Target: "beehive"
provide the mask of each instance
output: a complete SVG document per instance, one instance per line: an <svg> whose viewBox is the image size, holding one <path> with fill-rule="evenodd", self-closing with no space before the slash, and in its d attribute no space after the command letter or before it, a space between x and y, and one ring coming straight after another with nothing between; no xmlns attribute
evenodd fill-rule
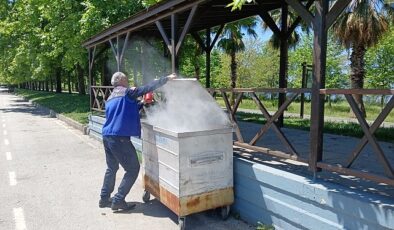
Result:
<svg viewBox="0 0 394 230"><path fill-rule="evenodd" d="M143 177L145 190L148 191L179 216L185 216L189 214L219 207L227 206L233 203L233 160L232 137L232 128L227 128L193 132L186 132L178 133L156 127L143 123L142 128L143 132L142 136L143 142Z"/></svg>

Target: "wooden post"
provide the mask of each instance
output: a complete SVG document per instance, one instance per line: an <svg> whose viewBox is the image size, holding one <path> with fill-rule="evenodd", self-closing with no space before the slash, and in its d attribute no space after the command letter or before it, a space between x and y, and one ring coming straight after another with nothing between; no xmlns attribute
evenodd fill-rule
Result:
<svg viewBox="0 0 394 230"><path fill-rule="evenodd" d="M280 44L280 59L279 80L279 88L287 88L287 72L288 64L287 66L288 58L288 38L287 34L288 28L287 22L288 18L288 5L284 2L283 1L281 12L282 10L281 19ZM281 107L286 99L286 95L285 93L281 93L279 94L278 103L278 109ZM283 127L284 114L281 114L278 119L278 125L279 127Z"/></svg>
<svg viewBox="0 0 394 230"><path fill-rule="evenodd" d="M94 46L93 51L90 47L88 50L88 64L89 62L88 68L88 72L89 88L90 104L90 109L92 112L93 100L94 100L93 95L92 85L95 85L93 80L92 71L93 66L94 62L94 57L96 49L96 46Z"/></svg>
<svg viewBox="0 0 394 230"><path fill-rule="evenodd" d="M310 135L311 143L310 147L309 164L310 169L314 172L321 171L321 169L317 167L318 162L322 160L323 150L323 137L324 115L324 95L320 95L320 89L325 88L326 61L327 45L327 30L344 9L348 6L351 0L346 0L336 1L329 11L329 1L325 0L319 0L315 1L315 6L316 10L315 17L299 0L285 0L304 20L307 24L312 25L314 33L313 64L313 73L311 111L311 122Z"/></svg>
<svg viewBox="0 0 394 230"><path fill-rule="evenodd" d="M172 73L176 73L178 72L179 62L178 64L178 59L176 51L176 46L178 42L178 18L176 14L172 14L171 17L171 50L172 48L171 57L171 61Z"/></svg>
<svg viewBox="0 0 394 230"><path fill-rule="evenodd" d="M320 95L320 89L325 88L326 63L327 45L327 39L326 16L329 6L328 0L319 0L315 2L316 12L313 25L314 29L313 67L312 96L311 105L311 126L310 130L311 140L311 150L309 160L309 167L314 172L321 171L321 169L317 167L317 162L322 161L323 151L323 137L324 115L324 95Z"/></svg>
<svg viewBox="0 0 394 230"><path fill-rule="evenodd" d="M210 50L211 42L211 36L210 38L211 33L211 29L209 28L207 28L206 31L206 42L205 47L206 47L205 51L206 53L206 88L210 88L211 74L211 48Z"/></svg>
<svg viewBox="0 0 394 230"><path fill-rule="evenodd" d="M302 77L301 88L306 88L306 78L307 70L307 66L306 62L303 62L302 65ZM305 94L303 93L301 93L300 110L300 118L304 118L304 110Z"/></svg>

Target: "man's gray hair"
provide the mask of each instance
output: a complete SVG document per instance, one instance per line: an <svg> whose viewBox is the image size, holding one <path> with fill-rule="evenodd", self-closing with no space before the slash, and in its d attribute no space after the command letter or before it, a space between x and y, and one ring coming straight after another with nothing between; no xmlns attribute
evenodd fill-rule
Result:
<svg viewBox="0 0 394 230"><path fill-rule="evenodd" d="M125 78L123 79L127 79L126 75L124 73L120 72L115 72L112 76L111 80L111 84L115 87L119 85L119 83L121 80L121 79Z"/></svg>

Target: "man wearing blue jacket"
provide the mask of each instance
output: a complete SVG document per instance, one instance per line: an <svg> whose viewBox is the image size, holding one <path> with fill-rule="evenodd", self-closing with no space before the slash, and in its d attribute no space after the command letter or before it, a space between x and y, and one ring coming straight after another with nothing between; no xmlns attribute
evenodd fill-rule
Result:
<svg viewBox="0 0 394 230"><path fill-rule="evenodd" d="M125 198L138 176L140 166L137 157L136 151L130 140L131 135L140 137L141 133L141 128L139 112L139 102L137 98L162 86L169 80L176 78L175 73L151 82L144 86L129 88L128 79L124 73L118 71L112 75L111 83L115 88L107 100L105 105L106 109L106 121L102 130L103 141L106 157L107 168L100 196L99 207L102 208L110 206L112 210L126 210L134 207L136 205L130 205L126 203ZM119 168L119 164L124 168L125 174L118 188L118 192L111 199L110 196L114 189L116 177L116 173Z"/></svg>

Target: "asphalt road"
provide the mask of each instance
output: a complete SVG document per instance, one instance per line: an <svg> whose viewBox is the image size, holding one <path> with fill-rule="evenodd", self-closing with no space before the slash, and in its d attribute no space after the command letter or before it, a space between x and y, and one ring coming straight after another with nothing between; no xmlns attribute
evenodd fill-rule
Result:
<svg viewBox="0 0 394 230"><path fill-rule="evenodd" d="M178 229L177 224L178 220L177 216L155 199L146 204L142 202L142 186L139 178L126 199L137 204L134 210L124 213L113 213L109 208L103 209L98 208L99 193L105 169L105 159L101 143L86 136L57 119L49 117L44 111L40 111L29 103L15 96L0 91L0 230L18 229L27 229L129 229ZM243 222L230 217L227 221L222 221L214 210L191 215L186 218L187 229L255 229ZM117 186L124 171L119 171Z"/></svg>

